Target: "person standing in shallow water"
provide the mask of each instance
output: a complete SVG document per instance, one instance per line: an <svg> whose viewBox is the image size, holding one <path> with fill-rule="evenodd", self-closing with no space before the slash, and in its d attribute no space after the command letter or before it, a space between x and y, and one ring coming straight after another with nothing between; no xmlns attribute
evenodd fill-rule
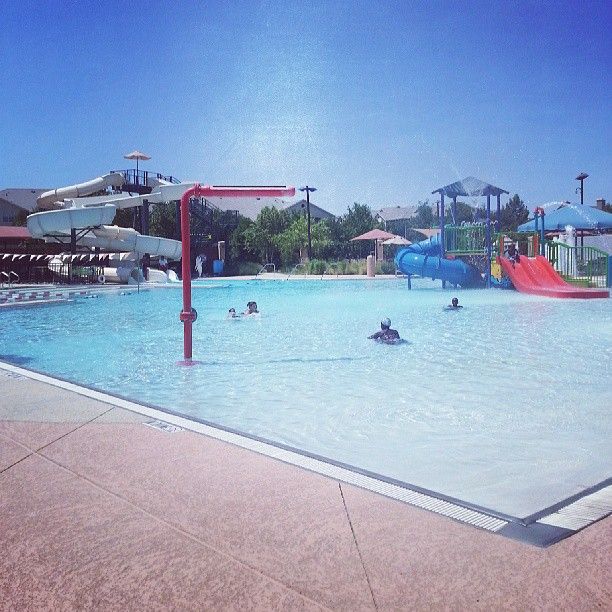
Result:
<svg viewBox="0 0 612 612"><path fill-rule="evenodd" d="M398 331L394 329L391 329L391 322L389 318L385 318L380 322L381 330L369 336L368 335L368 339L373 339L379 342L390 344L396 343L400 340L400 336Z"/></svg>
<svg viewBox="0 0 612 612"><path fill-rule="evenodd" d="M249 301L247 304L247 309L244 313L245 316L253 315L255 314L259 314L257 303L254 301Z"/></svg>
<svg viewBox="0 0 612 612"><path fill-rule="evenodd" d="M450 305L446 306L446 309L451 310L460 309L464 307L460 305L459 306L459 302L458 298L454 297L453 297Z"/></svg>

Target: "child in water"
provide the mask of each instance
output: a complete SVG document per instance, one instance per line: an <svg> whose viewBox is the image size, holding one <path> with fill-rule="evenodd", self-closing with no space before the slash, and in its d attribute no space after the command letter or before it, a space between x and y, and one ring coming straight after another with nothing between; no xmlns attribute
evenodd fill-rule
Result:
<svg viewBox="0 0 612 612"><path fill-rule="evenodd" d="M459 305L459 301L457 297L453 297L451 301L451 305L446 306L444 310L455 310L463 308L463 306Z"/></svg>

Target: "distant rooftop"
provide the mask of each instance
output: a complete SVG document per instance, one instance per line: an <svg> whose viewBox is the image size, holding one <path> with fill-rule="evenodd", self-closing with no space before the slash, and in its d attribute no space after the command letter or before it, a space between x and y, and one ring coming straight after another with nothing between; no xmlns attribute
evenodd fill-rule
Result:
<svg viewBox="0 0 612 612"><path fill-rule="evenodd" d="M0 240L21 240L28 239L32 238L32 237L27 228L28 227L14 226L0 226Z"/></svg>
<svg viewBox="0 0 612 612"><path fill-rule="evenodd" d="M306 201L302 200L295 202L290 201L280 198L246 198L208 197L207 200L222 210L227 211L236 211L242 216L250 219L255 220L263 208L268 207L272 207L281 210L286 210L290 212L299 213L306 210ZM311 219L321 219L334 218L334 215L310 202Z"/></svg>
<svg viewBox="0 0 612 612"><path fill-rule="evenodd" d="M413 217L417 214L417 210L420 206L396 206L394 207L385 207L375 212L375 215L385 222L395 221L409 219Z"/></svg>
<svg viewBox="0 0 612 612"><path fill-rule="evenodd" d="M36 206L36 201L39 195L48 190L49 189L29 188L7 188L0 191L0 198L29 213L33 212Z"/></svg>

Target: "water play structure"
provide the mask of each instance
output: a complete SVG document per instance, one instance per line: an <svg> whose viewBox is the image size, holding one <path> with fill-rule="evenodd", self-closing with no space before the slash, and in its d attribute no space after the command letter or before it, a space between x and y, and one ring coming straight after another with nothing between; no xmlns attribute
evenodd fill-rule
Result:
<svg viewBox="0 0 612 612"><path fill-rule="evenodd" d="M439 234L422 241L408 246L398 251L395 259L396 267L406 275L413 274L452 283L465 288L481 287L485 284L478 269L460 259L446 259L441 257L440 236Z"/></svg>
<svg viewBox="0 0 612 612"><path fill-rule="evenodd" d="M180 259L181 249L180 241L144 235L131 228L120 227L111 224L118 210L141 206L146 202L153 204L178 199L184 190L189 188L191 184L170 184L160 179L151 194L133 195L124 192L86 197L110 187L120 187L124 180L120 173L110 173L89 181L45 192L37 200L38 208L53 208L47 211L30 214L27 219L28 229L33 237L42 238L48 242L58 242L102 249L112 251L133 252L176 259Z"/></svg>
<svg viewBox="0 0 612 612"><path fill-rule="evenodd" d="M534 214L534 220L520 227L511 238L499 231L498 221L501 209L500 196L509 192L469 176L468 178L435 190L440 196L440 226L438 234L399 250L395 257L396 268L408 277L409 284L412 275L441 280L444 286L447 282L465 288L497 286L549 297L568 298L609 298L608 288L612 282L612 268L610 255L600 249L582 245L578 247L574 236L573 242L547 239L544 228L558 230L568 220L590 220L584 228L592 231L609 230L612 226L612 215L593 209L570 207L562 213L556 211L554 220L548 226L544 209L538 206ZM458 196L469 197L486 196L486 217L480 222L457 224L456 208ZM521 244L520 264L505 257L506 247L516 242ZM445 214L445 196L452 198L451 213L452 223L447 224ZM491 195L497 199L497 216L494 222L491 216Z"/></svg>

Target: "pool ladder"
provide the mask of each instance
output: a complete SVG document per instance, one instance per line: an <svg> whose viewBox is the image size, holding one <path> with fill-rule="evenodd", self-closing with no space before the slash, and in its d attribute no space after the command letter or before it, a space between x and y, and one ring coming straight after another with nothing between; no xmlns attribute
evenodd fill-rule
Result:
<svg viewBox="0 0 612 612"><path fill-rule="evenodd" d="M5 280L0 280L0 287L4 287L5 282L8 288L9 288L15 283L19 283L20 278L18 274L12 270L7 272L5 271L0 272L0 279L7 279ZM11 282L12 277L16 280L12 284Z"/></svg>
<svg viewBox="0 0 612 612"><path fill-rule="evenodd" d="M287 280L295 273L297 269L302 267L306 267L306 264L304 263L297 263L292 269L286 279Z"/></svg>
<svg viewBox="0 0 612 612"><path fill-rule="evenodd" d="M276 268L274 263L267 263L262 266L262 268L257 272L256 276L260 276L259 275L264 272L267 272L269 267L272 267L272 272L276 272Z"/></svg>

